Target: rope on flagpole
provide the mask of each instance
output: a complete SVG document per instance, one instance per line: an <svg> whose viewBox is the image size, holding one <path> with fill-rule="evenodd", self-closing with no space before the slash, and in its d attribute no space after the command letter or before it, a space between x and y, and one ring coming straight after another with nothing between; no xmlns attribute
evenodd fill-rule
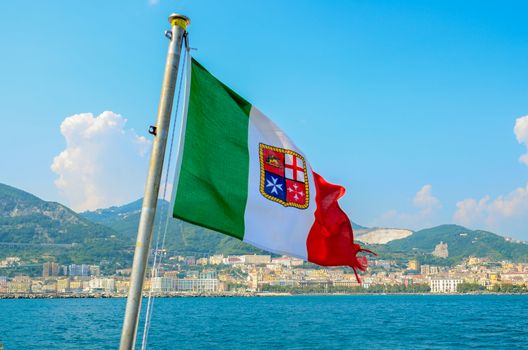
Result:
<svg viewBox="0 0 528 350"><path fill-rule="evenodd" d="M158 277L158 270L164 257L159 251L164 251L165 247L166 236L168 231L168 226L170 217L167 211L162 211L165 215L165 222L163 230L163 234L161 234L162 224L162 215L159 217L154 256L151 272L151 285L149 291L143 332L141 349L144 350L147 348L148 337L154 305L155 296L154 293L154 285L152 281L153 276ZM180 99L183 82L185 78L186 67L188 59L189 51L187 33L184 33L184 39L185 52L181 71L175 108L175 114L177 114L180 106ZM163 186L163 199L166 199L170 168L173 150L174 139L176 131L176 116L173 120L167 164L165 171L165 178ZM161 242L161 249L160 246L160 236L162 237Z"/></svg>

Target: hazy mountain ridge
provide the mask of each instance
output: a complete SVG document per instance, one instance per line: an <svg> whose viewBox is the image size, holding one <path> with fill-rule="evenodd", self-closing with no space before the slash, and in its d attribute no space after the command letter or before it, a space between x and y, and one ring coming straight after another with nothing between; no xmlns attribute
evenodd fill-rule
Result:
<svg viewBox="0 0 528 350"><path fill-rule="evenodd" d="M103 208L97 209L93 211L89 211L81 212L80 215L86 219L100 224L105 225L110 227L118 222L118 218L123 220L127 219L130 215L139 215L141 211L142 199L139 199L135 201L121 206L114 206L107 208Z"/></svg>
<svg viewBox="0 0 528 350"><path fill-rule="evenodd" d="M138 226L142 200L138 200L122 206L116 206L78 214L61 204L42 200L35 196L7 185L0 184L0 244L0 256L7 254L15 249L17 253L26 256L40 257L46 255L54 256L62 262L72 261L77 262L95 263L101 260L112 261L122 265L130 263ZM415 232L399 229L367 228L354 224L356 240L361 241L380 254L380 258L399 259L422 258L427 260L437 244L443 242L448 244L449 258L442 260L446 263L453 263L469 256L490 257L497 260L506 259L516 261L528 259L528 244L509 241L505 238L490 232L479 230L471 230L457 225L443 225ZM259 250L231 237L180 221L169 217L165 248L172 254L203 256L215 254L231 254L264 253ZM154 235L161 233L167 219L170 214L168 202L160 200ZM16 249L16 244L28 245ZM56 244L61 247L48 246Z"/></svg>
<svg viewBox="0 0 528 350"><path fill-rule="evenodd" d="M109 237L114 234L113 230L101 225L95 224L63 205L55 202L48 202L26 192L4 184L0 184L0 242L47 244L80 243L88 239Z"/></svg>
<svg viewBox="0 0 528 350"><path fill-rule="evenodd" d="M165 247L174 254L189 255L210 255L218 253L227 254L263 253L262 251L236 239L210 230L177 220L172 218L170 213L169 202L162 200L158 200L157 217L155 224L154 234L163 233L167 216L169 216L168 221ZM106 225L116 231L121 238L131 242L135 241L139 220L142 203L142 199L121 206L95 210L81 213L82 216L95 222ZM160 223L162 230L159 229Z"/></svg>
<svg viewBox="0 0 528 350"><path fill-rule="evenodd" d="M89 263L100 264L105 261L104 269L111 269L117 266L128 265L132 257L132 245L128 245L122 240L116 237L116 232L110 228L89 221L65 206L58 203L45 201L29 193L4 184L0 184L0 257L14 255L36 263L40 261L52 259L63 264L74 263ZM34 268L40 269L37 263Z"/></svg>

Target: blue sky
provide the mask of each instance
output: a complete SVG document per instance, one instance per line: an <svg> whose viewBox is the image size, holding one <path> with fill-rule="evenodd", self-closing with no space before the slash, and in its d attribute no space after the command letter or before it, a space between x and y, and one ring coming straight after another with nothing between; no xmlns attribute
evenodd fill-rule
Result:
<svg viewBox="0 0 528 350"><path fill-rule="evenodd" d="M1 182L24 189L48 200L60 201L79 210L126 202L142 195L148 144L147 126L155 121L167 44L162 32L168 28L167 15L176 11L191 17L190 40L194 56L218 77L276 121L308 156L313 167L330 181L344 185L348 191L341 203L353 220L363 225L420 228L453 221L474 228L482 228L528 240L528 186L528 165L519 160L528 151L528 112L528 4L524 1L404 1L221 1L46 1L0 2L0 36L2 58L0 68ZM92 131L107 128L90 147L80 138L90 126ZM87 161L90 154L103 154L96 170ZM72 173L74 158L70 158L76 149L82 163ZM98 176L87 180L84 172L99 172ZM53 160L65 150L70 152L59 160Z"/></svg>

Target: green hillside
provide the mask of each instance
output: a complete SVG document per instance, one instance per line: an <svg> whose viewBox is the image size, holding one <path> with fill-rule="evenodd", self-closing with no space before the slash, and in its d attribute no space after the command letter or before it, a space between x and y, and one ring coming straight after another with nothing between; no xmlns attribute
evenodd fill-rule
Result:
<svg viewBox="0 0 528 350"><path fill-rule="evenodd" d="M203 228L174 219L170 215L168 202L163 200L158 201L157 219L154 231L155 235L163 232L168 214L169 217L165 245L166 249L172 254L187 255L201 255L223 254L227 255L232 254L263 253L262 251L231 237ZM142 199L130 203L122 206L103 209L81 213L83 217L97 223L103 224L116 231L120 238L126 241L133 243L136 237L139 220Z"/></svg>
<svg viewBox="0 0 528 350"><path fill-rule="evenodd" d="M503 260L524 261L528 259L528 244L509 242L503 237L490 232L479 230L471 230L461 226L453 225L443 225L418 231L406 238L392 241L387 244L387 251L392 253L403 252L408 254L421 255L432 253L435 247L438 243L443 242L448 244L449 258L450 261L457 261L468 256L489 257L495 260Z"/></svg>
<svg viewBox="0 0 528 350"><path fill-rule="evenodd" d="M58 203L45 201L26 192L4 184L0 184L0 257L12 254L38 258L49 255L54 257L63 262L98 262L104 260L113 261L117 259L128 260L130 255L124 241L119 239L115 231L105 226L91 222L68 208Z"/></svg>

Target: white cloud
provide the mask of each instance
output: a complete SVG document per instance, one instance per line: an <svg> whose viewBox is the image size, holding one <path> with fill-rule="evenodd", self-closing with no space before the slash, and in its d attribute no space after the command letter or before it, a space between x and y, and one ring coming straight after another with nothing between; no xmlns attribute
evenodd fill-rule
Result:
<svg viewBox="0 0 528 350"><path fill-rule="evenodd" d="M500 195L493 199L487 195L478 200L473 198L467 198L461 201L456 204L457 208L453 216L455 222L463 225L477 227L517 237L526 239L527 230L526 225L526 218L528 218L528 182L525 187L521 187L517 188L505 195ZM528 116L524 116L516 119L514 131L517 141L527 147L527 153L520 156L519 161L528 166Z"/></svg>
<svg viewBox="0 0 528 350"><path fill-rule="evenodd" d="M428 184L422 187L416 194L413 200L414 205L418 208L424 213L431 213L432 211L441 207L440 202L437 198L432 195L432 185Z"/></svg>
<svg viewBox="0 0 528 350"><path fill-rule="evenodd" d="M433 225L437 211L442 207L440 201L432 193L432 184L426 184L416 193L412 201L416 210L409 213L402 212L392 209L386 212L379 218L375 222L375 226L406 228L417 229Z"/></svg>
<svg viewBox="0 0 528 350"><path fill-rule="evenodd" d="M468 198L456 203L457 209L452 219L457 223L468 226L475 226L486 229L519 237L525 231L526 219L528 216L528 184L524 187L520 187L505 195L501 195L492 200L490 196L485 196L479 200Z"/></svg>
<svg viewBox="0 0 528 350"><path fill-rule="evenodd" d="M65 118L60 127L61 133L64 137L66 142L66 148L54 158L51 168L58 176L55 184L68 205L77 211L89 210L128 202L140 197L144 188L148 163L147 154L150 148L150 141L144 137L137 135L134 130L125 128L127 120L120 115L110 111L106 111L97 116L90 113L78 114Z"/></svg>
<svg viewBox="0 0 528 350"><path fill-rule="evenodd" d="M528 116L524 116L517 119L514 128L514 132L518 142L521 144L524 144L527 148L527 153L520 156L519 161L528 166Z"/></svg>

